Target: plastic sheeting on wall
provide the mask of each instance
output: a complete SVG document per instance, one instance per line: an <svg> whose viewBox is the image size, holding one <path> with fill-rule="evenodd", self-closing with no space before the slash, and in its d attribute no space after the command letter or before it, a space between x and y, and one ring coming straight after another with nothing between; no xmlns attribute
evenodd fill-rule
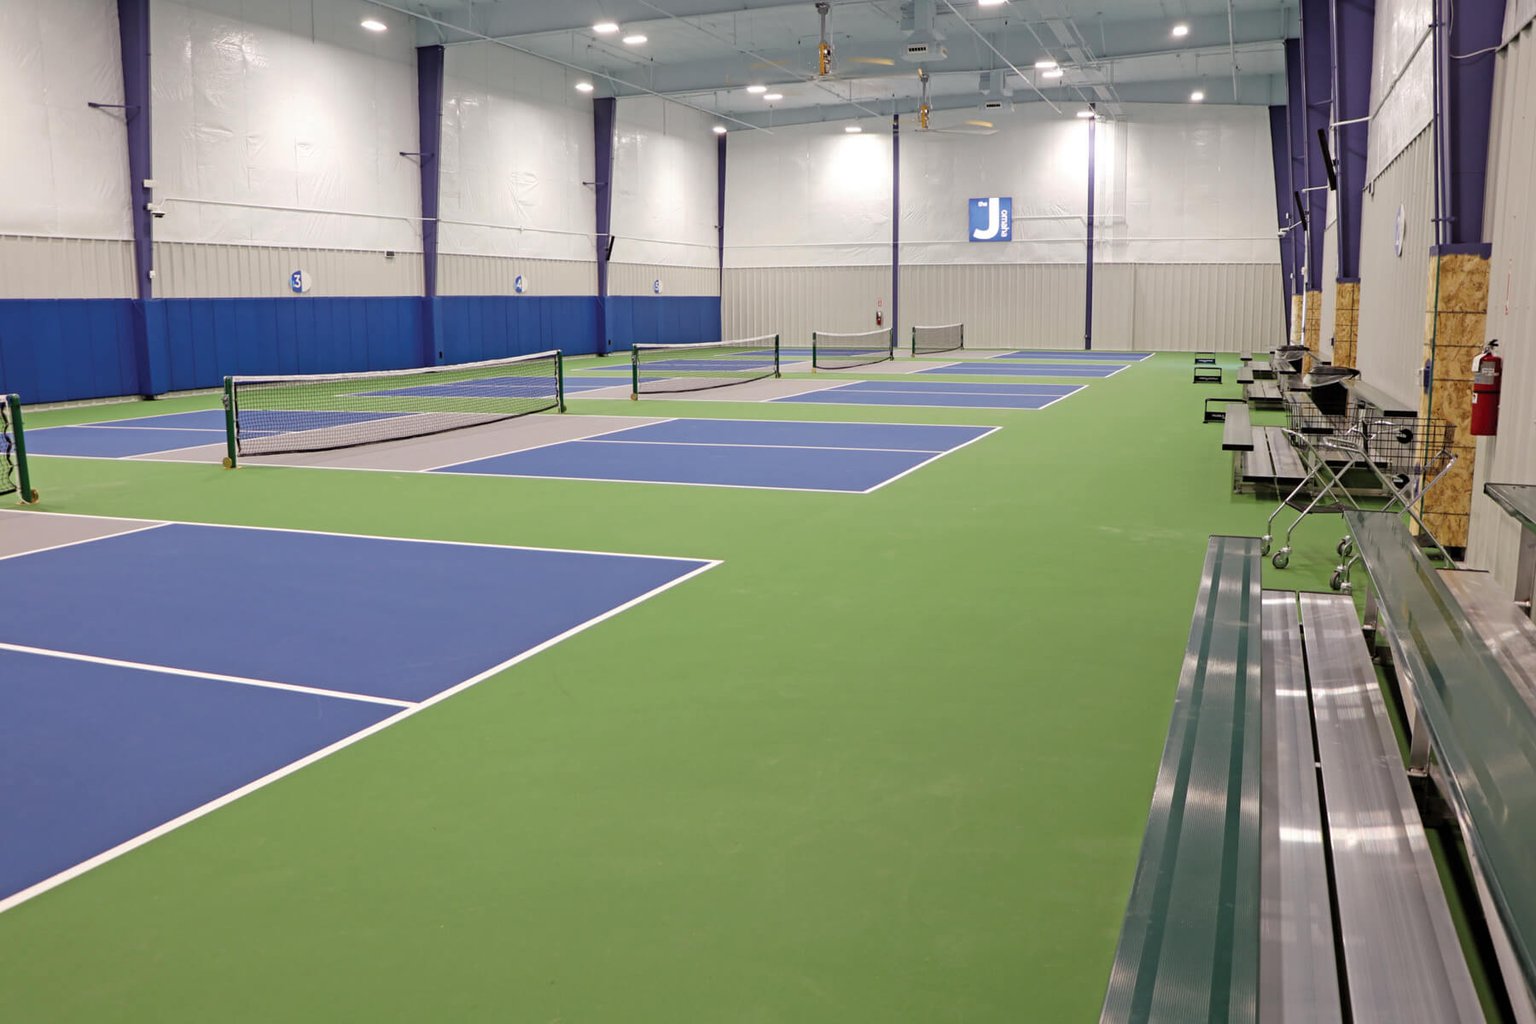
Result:
<svg viewBox="0 0 1536 1024"><path fill-rule="evenodd" d="M1433 48L1429 38L1432 15L1432 0L1378 0L1375 17L1367 181L1374 181L1433 119Z"/></svg>
<svg viewBox="0 0 1536 1024"><path fill-rule="evenodd" d="M1132 105L1122 120L1096 126L1096 262L1274 264L1273 171L1267 116L1262 108ZM988 136L906 131L902 135L901 237L903 265L1083 263L1086 240L1087 125L1079 119L1055 117L1042 110L994 116L999 130ZM817 125L732 137L728 173L727 266L874 265L889 264L889 135L868 122L864 135L845 136L842 124ZM969 199L1009 195L1014 203L1013 243L969 242Z"/></svg>
<svg viewBox="0 0 1536 1024"><path fill-rule="evenodd" d="M595 201L589 183L594 177L592 102L574 89L576 76L557 66L486 42L449 47L446 55L440 215L440 248L442 253L594 261Z"/></svg>
<svg viewBox="0 0 1536 1024"><path fill-rule="evenodd" d="M233 0L190 3L155 0L151 14L156 194L169 212L155 227L159 240L352 249L419 249L419 175L416 161L399 153L417 149L415 58L406 24L390 34L361 32L358 21L379 11L359 0Z"/></svg>
<svg viewBox="0 0 1536 1024"><path fill-rule="evenodd" d="M614 152L612 233L616 237L611 259L616 263L705 268L717 267L717 140L711 129L715 119L693 110L652 97L624 97L617 101L616 147Z"/></svg>
<svg viewBox="0 0 1536 1024"><path fill-rule="evenodd" d="M729 141L727 166L726 265L730 267L890 265L892 143L888 121L865 121L863 134L848 135L841 124L775 128L772 134L757 131L733 133Z"/></svg>
<svg viewBox="0 0 1536 1024"><path fill-rule="evenodd" d="M0 147L0 233L98 239L129 239L132 235L127 184L127 153L122 111L89 109L88 102L122 103L123 92L115 4L110 0L0 0L0 110L4 110L6 145Z"/></svg>

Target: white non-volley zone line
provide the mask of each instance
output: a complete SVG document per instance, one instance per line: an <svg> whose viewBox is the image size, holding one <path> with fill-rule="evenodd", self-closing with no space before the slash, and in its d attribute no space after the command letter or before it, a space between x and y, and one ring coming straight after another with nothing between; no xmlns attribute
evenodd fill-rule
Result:
<svg viewBox="0 0 1536 1024"><path fill-rule="evenodd" d="M573 627L458 684L418 703L405 706L400 712L185 813L42 881L0 900L0 914L10 909L241 798L466 690L594 626L722 564L719 560L710 560L691 571Z"/></svg>
<svg viewBox="0 0 1536 1024"><path fill-rule="evenodd" d="M379 704L402 708L415 707L415 702L288 683L145 663L50 649L38 648L0 641L0 650L78 662L222 683L301 693L333 699Z"/></svg>
<svg viewBox="0 0 1536 1024"><path fill-rule="evenodd" d="M999 391L982 390L989 387L1008 385L978 384L975 390L943 390L944 386L939 383L915 382L909 385L894 382L873 387L857 386L863 382L854 382L832 391L837 394L896 394L900 395L921 394L936 394L960 398L974 396L1033 398L1042 397L1065 398L1088 386L1086 385L1028 384L1018 385L1019 390ZM1070 388L1066 392L1061 388Z"/></svg>

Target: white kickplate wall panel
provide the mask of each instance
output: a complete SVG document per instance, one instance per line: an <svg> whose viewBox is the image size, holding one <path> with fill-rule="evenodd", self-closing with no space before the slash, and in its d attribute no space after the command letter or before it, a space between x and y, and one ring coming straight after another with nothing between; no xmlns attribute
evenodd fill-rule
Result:
<svg viewBox="0 0 1536 1024"><path fill-rule="evenodd" d="M228 297L291 297L291 274L304 271L314 296L394 296L419 294L423 286L423 261L421 252L396 252L392 258L383 252L332 249L155 242L156 294L163 298Z"/></svg>
<svg viewBox="0 0 1536 1024"><path fill-rule="evenodd" d="M440 253L438 286L440 295L515 295L517 278L522 276L525 291L521 294L575 296L596 295L596 262L591 260L561 260Z"/></svg>
<svg viewBox="0 0 1536 1024"><path fill-rule="evenodd" d="M132 298L136 292L132 246L130 241L18 235L0 235L0 298Z"/></svg>
<svg viewBox="0 0 1536 1024"><path fill-rule="evenodd" d="M855 266L832 268L812 267L726 268L722 301L723 333L729 337L752 337L780 332L785 345L809 345L813 330L847 333L876 330L875 315L877 309L884 313L887 328L890 324L891 276L889 266Z"/></svg>
<svg viewBox="0 0 1536 1024"><path fill-rule="evenodd" d="M576 75L558 66L487 42L448 47L446 54L439 245L441 253L569 261L594 261L595 208L592 187L594 160L592 101L575 90Z"/></svg>
<svg viewBox="0 0 1536 1024"><path fill-rule="evenodd" d="M639 277L623 276L622 292L610 278L612 294L648 294L657 274L648 268L670 267L706 270L715 278L718 264L717 209L717 137L710 131L716 120L693 110L650 97L624 97L617 101L613 180L613 265L635 265ZM670 290L672 294L716 295L718 283L709 283L706 291ZM707 278L703 275L679 275L678 284L698 285ZM643 287L635 291L629 282L643 278Z"/></svg>
<svg viewBox="0 0 1536 1024"><path fill-rule="evenodd" d="M417 150L414 38L406 21L358 0L181 2L154 0L151 13L156 198L167 206L167 216L155 225L158 241L323 249L420 251L418 166L400 152ZM374 34L357 30L362 17L394 18L394 31Z"/></svg>

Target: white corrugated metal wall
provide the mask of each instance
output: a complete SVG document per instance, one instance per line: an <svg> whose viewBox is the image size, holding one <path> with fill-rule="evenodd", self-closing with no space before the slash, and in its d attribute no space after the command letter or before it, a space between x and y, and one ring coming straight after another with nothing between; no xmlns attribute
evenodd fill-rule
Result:
<svg viewBox="0 0 1536 1024"><path fill-rule="evenodd" d="M715 267L698 267L674 265L627 263L611 263L609 271L609 293L616 296L653 294L655 282L661 282L663 295L691 296L714 296L719 294L719 270Z"/></svg>
<svg viewBox="0 0 1536 1024"><path fill-rule="evenodd" d="M1367 187L1363 203L1361 241L1361 284L1358 365L1364 379L1402 401L1412 400L1419 394L1423 354L1429 250L1433 240L1433 131L1425 129ZM1403 236L1401 256L1395 250L1396 226L1400 208L1403 216Z"/></svg>
<svg viewBox="0 0 1536 1024"><path fill-rule="evenodd" d="M130 298L135 291L132 243L124 240L20 235L0 235L0 298L56 299L61 298Z"/></svg>
<svg viewBox="0 0 1536 1024"><path fill-rule="evenodd" d="M421 252L398 252L174 242L157 242L154 247L157 296L161 298L226 297L281 297L291 294L290 274L303 269L312 283L314 296L388 296L417 294L422 286L423 260Z"/></svg>
<svg viewBox="0 0 1536 1024"><path fill-rule="evenodd" d="M596 261L545 259L450 253L439 253L439 294L446 296L514 294L515 279L520 275L524 276L528 295L591 295L596 293Z"/></svg>
<svg viewBox="0 0 1536 1024"><path fill-rule="evenodd" d="M1279 264L1106 264L1095 267L1095 347L1148 351L1264 351L1277 341L1283 328ZM1084 326L1085 278L1082 264L962 264L902 268L900 337L907 337L913 324L966 323L967 345L980 348L1081 346ZM780 331L786 339L808 338L810 330L871 330L877 301L889 302L889 269L884 267L792 268L727 268L724 300L725 332L733 337Z"/></svg>
<svg viewBox="0 0 1536 1024"><path fill-rule="evenodd" d="M1506 361L1498 437L1479 441L1468 555L1469 565L1491 570L1505 586L1512 586L1520 528L1481 493L1484 481L1536 483L1536 196L1531 187L1536 153L1536 30L1528 25L1498 57L1485 223L1492 248L1487 336L1498 339Z"/></svg>
<svg viewBox="0 0 1536 1024"><path fill-rule="evenodd" d="M730 337L750 337L779 332L786 344L807 344L813 331L856 332L876 329L875 314L878 308L885 314L887 327L891 294L890 268L874 265L836 268L818 267L726 268L724 280L724 333Z"/></svg>

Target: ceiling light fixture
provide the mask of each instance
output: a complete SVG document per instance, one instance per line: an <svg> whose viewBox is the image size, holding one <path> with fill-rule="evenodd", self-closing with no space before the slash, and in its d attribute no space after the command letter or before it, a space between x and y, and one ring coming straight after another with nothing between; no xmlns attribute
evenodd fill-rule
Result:
<svg viewBox="0 0 1536 1024"><path fill-rule="evenodd" d="M1076 117L1080 119L1091 119L1096 117L1095 111L1091 109L1077 111Z"/></svg>
<svg viewBox="0 0 1536 1024"><path fill-rule="evenodd" d="M574 88L579 92L584 93L590 93L594 91L594 87L592 83L585 81L580 81L575 84Z"/></svg>
<svg viewBox="0 0 1536 1024"><path fill-rule="evenodd" d="M1007 2L1007 0L978 0L978 7L989 7L1000 6Z"/></svg>
<svg viewBox="0 0 1536 1024"><path fill-rule="evenodd" d="M387 31L387 25L381 21L373 18L366 18L360 22L361 27L369 31L378 33Z"/></svg>
<svg viewBox="0 0 1536 1024"><path fill-rule="evenodd" d="M1042 59L1035 62L1034 67L1038 70L1046 70L1058 68L1058 63L1050 59Z"/></svg>
<svg viewBox="0 0 1536 1024"><path fill-rule="evenodd" d="M1203 102L1205 98L1205 92L1198 90L1195 91L1190 94L1190 101L1196 103Z"/></svg>
<svg viewBox="0 0 1536 1024"><path fill-rule="evenodd" d="M1057 79L1063 77L1065 70L1058 68L1054 68L1045 70L1041 72L1041 77L1047 79Z"/></svg>
<svg viewBox="0 0 1536 1024"><path fill-rule="evenodd" d="M595 33L601 35L610 35L619 32L619 25L611 21L603 21L593 25L591 30Z"/></svg>
<svg viewBox="0 0 1536 1024"><path fill-rule="evenodd" d="M862 126L858 125L849 125L844 128L845 133L850 134L859 134L863 132Z"/></svg>
<svg viewBox="0 0 1536 1024"><path fill-rule="evenodd" d="M648 36L637 33L624 36L622 40L625 45L640 45L648 42Z"/></svg>
<svg viewBox="0 0 1536 1024"><path fill-rule="evenodd" d="M775 102L780 101L785 97L780 93L775 92L773 93L766 93L763 97L764 100L768 102Z"/></svg>
<svg viewBox="0 0 1536 1024"><path fill-rule="evenodd" d="M712 127L713 134L722 135L727 134L728 128L723 125L717 124Z"/></svg>
<svg viewBox="0 0 1536 1024"><path fill-rule="evenodd" d="M763 94L767 92L767 87L759 84L754 84L746 87L746 91L750 94L759 95Z"/></svg>
<svg viewBox="0 0 1536 1024"><path fill-rule="evenodd" d="M1171 32L1172 36L1176 38L1182 38L1188 36L1190 32L1190 26L1185 23L1180 23L1173 26Z"/></svg>

